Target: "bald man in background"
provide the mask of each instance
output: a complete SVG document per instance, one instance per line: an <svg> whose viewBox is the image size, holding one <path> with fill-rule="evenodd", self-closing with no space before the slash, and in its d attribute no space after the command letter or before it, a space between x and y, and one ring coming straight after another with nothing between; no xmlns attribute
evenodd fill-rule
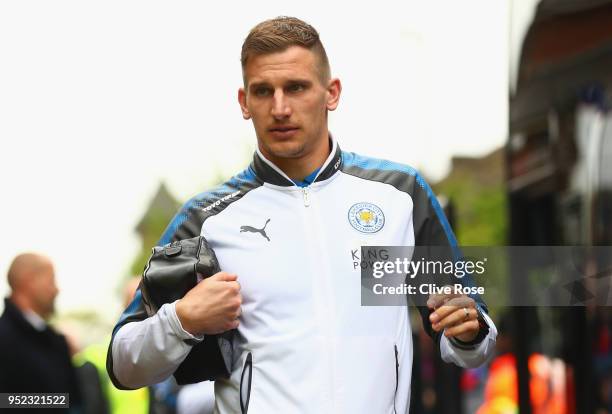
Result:
<svg viewBox="0 0 612 414"><path fill-rule="evenodd" d="M50 260L42 255L31 253L17 255L11 264L8 273L8 281L11 291L10 296L5 299L5 308L0 320L0 392L57 393L69 393L70 406L74 408L80 404L80 394L66 339L50 327L47 322L54 312L55 298L59 292L55 282L54 268Z"/></svg>

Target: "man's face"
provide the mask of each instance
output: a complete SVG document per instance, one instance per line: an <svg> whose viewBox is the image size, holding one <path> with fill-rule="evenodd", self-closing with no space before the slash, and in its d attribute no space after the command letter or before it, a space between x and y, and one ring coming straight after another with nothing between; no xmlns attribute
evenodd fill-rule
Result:
<svg viewBox="0 0 612 414"><path fill-rule="evenodd" d="M257 136L259 148L265 157L276 163L280 161L305 157L328 146L327 111L337 108L340 91L340 83L336 78L325 82L321 79L317 56L307 48L293 46L282 52L254 56L250 57L244 71L246 86L239 90L239 101L244 119L252 119Z"/></svg>
<svg viewBox="0 0 612 414"><path fill-rule="evenodd" d="M53 266L50 264L46 264L43 268L31 276L29 290L29 292L34 309L42 318L47 319L53 314L55 307L55 299L59 292L59 291L55 282L55 276Z"/></svg>

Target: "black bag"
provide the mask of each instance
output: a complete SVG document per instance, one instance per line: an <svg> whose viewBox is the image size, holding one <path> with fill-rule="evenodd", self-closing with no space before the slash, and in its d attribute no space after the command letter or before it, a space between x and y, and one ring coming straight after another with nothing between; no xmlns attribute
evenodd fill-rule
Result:
<svg viewBox="0 0 612 414"><path fill-rule="evenodd" d="M194 238L176 241L167 245L154 247L144 271L141 286L143 301L147 313L150 317L155 314L163 304L173 302L181 298L199 282L205 278L209 277L220 271L219 263L214 252L210 247L204 237L199 236ZM228 378L231 372L232 350L232 340L234 331L229 331L219 335L205 335L203 342L196 342L187 357L179 366L174 374L179 385L194 383L206 380L214 380L221 377Z"/></svg>

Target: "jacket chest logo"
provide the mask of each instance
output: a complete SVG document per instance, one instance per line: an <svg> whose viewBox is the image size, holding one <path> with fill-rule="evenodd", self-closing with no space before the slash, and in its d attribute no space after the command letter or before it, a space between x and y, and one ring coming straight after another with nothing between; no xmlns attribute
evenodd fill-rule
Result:
<svg viewBox="0 0 612 414"><path fill-rule="evenodd" d="M352 227L363 233L376 233L384 226L385 220L384 214L380 208L373 203L365 202L361 202L353 205L348 212L348 220Z"/></svg>
<svg viewBox="0 0 612 414"><path fill-rule="evenodd" d="M247 225L242 225L240 228L240 233L245 232L258 233L263 237L269 241L270 241L270 239L266 233L265 230L266 227L270 221L270 219L267 219L267 220L262 228L260 229Z"/></svg>

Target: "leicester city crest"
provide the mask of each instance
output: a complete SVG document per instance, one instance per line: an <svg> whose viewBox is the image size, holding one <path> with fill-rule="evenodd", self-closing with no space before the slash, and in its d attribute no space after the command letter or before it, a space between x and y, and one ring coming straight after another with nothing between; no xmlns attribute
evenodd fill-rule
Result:
<svg viewBox="0 0 612 414"><path fill-rule="evenodd" d="M378 206L368 202L361 202L353 205L349 210L348 215L348 219L353 228L364 233L376 233L384 226L385 218L383 212Z"/></svg>

